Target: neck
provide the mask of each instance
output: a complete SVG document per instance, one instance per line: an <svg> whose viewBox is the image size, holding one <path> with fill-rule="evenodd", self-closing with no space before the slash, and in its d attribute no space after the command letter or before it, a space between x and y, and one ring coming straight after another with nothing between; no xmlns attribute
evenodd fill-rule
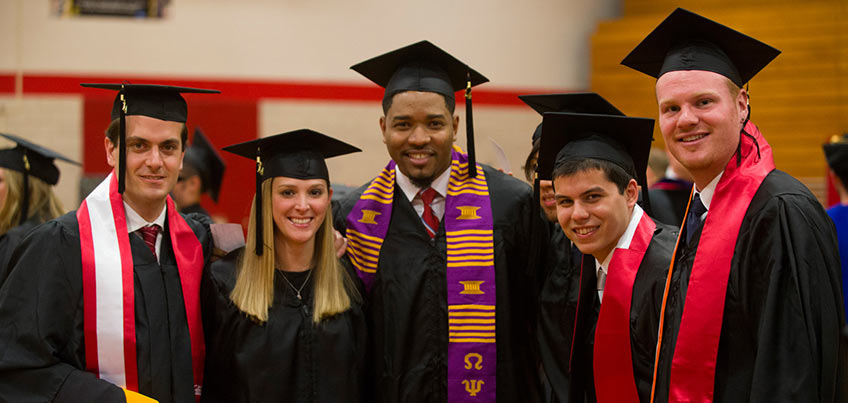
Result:
<svg viewBox="0 0 848 403"><path fill-rule="evenodd" d="M841 193L840 196L840 203L843 205L848 205L848 193Z"/></svg>
<svg viewBox="0 0 848 403"><path fill-rule="evenodd" d="M709 172L701 172L697 173L693 172L692 175L695 180L696 187L699 192L708 186L721 172L720 170L713 172L712 170Z"/></svg>
<svg viewBox="0 0 848 403"><path fill-rule="evenodd" d="M149 204L141 203L134 203L131 199L124 197L124 201L140 216L147 222L152 222L156 220L162 212L166 204L164 199L158 204L154 206Z"/></svg>
<svg viewBox="0 0 848 403"><path fill-rule="evenodd" d="M283 271L294 272L300 272L308 270L312 266L315 244L315 237L304 243L295 243L287 241L279 234L275 234L275 260L278 268Z"/></svg>

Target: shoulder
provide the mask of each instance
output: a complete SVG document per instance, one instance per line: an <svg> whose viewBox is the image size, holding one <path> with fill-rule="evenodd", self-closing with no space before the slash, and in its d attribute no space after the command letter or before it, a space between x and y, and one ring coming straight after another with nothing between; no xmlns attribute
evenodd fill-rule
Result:
<svg viewBox="0 0 848 403"><path fill-rule="evenodd" d="M241 248L231 252L222 258L217 260L210 264L208 272L209 277L221 293L227 295L231 292L235 285L236 276L238 264L245 249Z"/></svg>
<svg viewBox="0 0 848 403"><path fill-rule="evenodd" d="M502 205L506 207L513 207L523 203L532 202L533 194L532 188L526 183L512 176L503 173L487 165L481 164L485 173L490 196L494 208L497 205Z"/></svg>
<svg viewBox="0 0 848 403"><path fill-rule="evenodd" d="M748 208L746 216L772 214L774 209L785 209L806 211L816 216L826 215L823 206L804 184L788 174L778 170L773 170L763 181L757 190Z"/></svg>
<svg viewBox="0 0 848 403"><path fill-rule="evenodd" d="M366 190L373 180L373 179L355 189L345 192L344 196L339 198L334 198L332 202L333 224L336 229L342 232L346 229L346 217L354 207L359 200L364 191Z"/></svg>
<svg viewBox="0 0 848 403"><path fill-rule="evenodd" d="M200 242L205 245L211 241L211 233L210 226L212 223L211 218L202 214L196 213L179 213L192 230Z"/></svg>
<svg viewBox="0 0 848 403"><path fill-rule="evenodd" d="M656 227L650 244L661 251L667 251L670 259L679 234L679 227L664 224L655 220Z"/></svg>
<svg viewBox="0 0 848 403"><path fill-rule="evenodd" d="M64 215L36 226L28 231L26 238L31 240L54 239L59 239L58 237L64 239L69 237L79 239L79 224L76 215L76 211L72 211Z"/></svg>

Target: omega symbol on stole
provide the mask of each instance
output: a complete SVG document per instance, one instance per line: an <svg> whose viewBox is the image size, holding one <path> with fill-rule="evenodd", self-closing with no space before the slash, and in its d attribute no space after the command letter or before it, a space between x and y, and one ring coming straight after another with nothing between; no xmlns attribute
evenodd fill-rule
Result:
<svg viewBox="0 0 848 403"><path fill-rule="evenodd" d="M469 353L464 356L465 369L469 369L482 370L482 363L483 359L481 355L477 353ZM468 380L467 379L462 381L462 383L465 387L466 392L468 392L470 397L474 397L481 391L485 381L476 379ZM473 363L471 359L475 359Z"/></svg>
<svg viewBox="0 0 848 403"><path fill-rule="evenodd" d="M375 220L376 216L383 214L376 211L364 209L360 212L362 212L362 217L357 221L364 224L379 224Z"/></svg>
<svg viewBox="0 0 848 403"><path fill-rule="evenodd" d="M457 220L472 220L481 219L483 218L477 215L477 210L481 208L478 206L460 206L456 208L460 211L460 215L457 218Z"/></svg>

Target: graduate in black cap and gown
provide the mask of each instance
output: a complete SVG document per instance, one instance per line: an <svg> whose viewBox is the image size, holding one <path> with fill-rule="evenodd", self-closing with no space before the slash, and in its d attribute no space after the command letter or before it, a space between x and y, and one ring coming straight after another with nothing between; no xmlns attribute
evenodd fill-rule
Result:
<svg viewBox="0 0 848 403"><path fill-rule="evenodd" d="M302 129L225 147L226 151L257 161L256 192L250 218L246 248L233 252L224 259L213 263L203 282L202 297L207 344L207 362L203 402L362 402L365 378L366 323L355 273L336 257L331 206L332 191L325 159L359 151L356 147L308 129Z"/></svg>
<svg viewBox="0 0 848 403"><path fill-rule="evenodd" d="M848 182L848 135L844 134L840 136L834 136L828 144L823 145L824 152L830 171L830 175L840 199L838 203L830 207L827 211L835 225L838 240L842 271L842 289L845 309L848 309L848 278L848 187L845 186Z"/></svg>
<svg viewBox="0 0 848 403"><path fill-rule="evenodd" d="M90 84L86 86L118 91L112 112L113 121L103 142L108 163L115 169L83 202L79 209L40 226L31 232L12 256L10 274L0 289L0 401L109 402L195 402L201 391L204 350L199 295L201 276L206 258L211 252L207 227L178 213L168 194L177 180L186 140L187 105L180 93L208 93L217 91L154 85L122 84Z"/></svg>
<svg viewBox="0 0 848 403"><path fill-rule="evenodd" d="M186 150L182 169L177 184L172 192L172 196L180 211L185 214L196 213L209 217L209 213L200 204L202 194L208 192L213 201L217 203L226 166L217 151L200 129L195 128L193 142Z"/></svg>
<svg viewBox="0 0 848 403"><path fill-rule="evenodd" d="M845 402L845 350L839 346L840 332L845 322L840 285L840 265L834 228L820 203L802 183L775 168L772 151L764 136L749 119L748 92L741 87L781 52L764 43L687 10L676 9L623 60L622 64L657 78L656 92L659 108L659 125L669 150L693 176L696 183L675 253L662 319L653 401L776 402Z"/></svg>
<svg viewBox="0 0 848 403"><path fill-rule="evenodd" d="M375 389L372 401L383 402L536 402L542 398L534 342L536 301L535 297L540 245L547 237L543 222L535 211L531 189L521 181L474 161L471 129L470 88L488 79L426 40L354 65L353 69L385 88L380 126L391 161L377 177L342 201L334 223L348 238L348 256L365 286L371 336L369 362L375 367L368 379ZM454 113L455 91L466 89L468 155L454 146L460 119Z"/></svg>
<svg viewBox="0 0 848 403"><path fill-rule="evenodd" d="M1 133L1 136L16 143L16 147L0 150L0 285L8 275L8 263L12 253L29 231L39 224L57 217L65 213L61 203L54 193L52 188L59 180L59 170L55 163L57 159L77 165L79 164L53 151L30 142L17 136Z"/></svg>
<svg viewBox="0 0 848 403"><path fill-rule="evenodd" d="M552 402L636 402L649 401L660 310L667 271L677 236L677 229L654 221L649 217L650 203L645 203L645 210L638 205L639 186L646 190L645 172L653 131L653 120L620 116L561 113L545 113L544 117L538 171L540 180L553 180L559 223L563 231L583 253L583 259L575 264L574 286L559 291L565 295L557 308L543 309L539 329L545 329L549 348L543 350L543 363L554 393Z"/></svg>
<svg viewBox="0 0 848 403"><path fill-rule="evenodd" d="M539 319L537 337L541 358L548 381L548 385L563 384L568 371L568 362L557 358L569 355L569 347L562 340L564 333L573 331L573 327L569 321L563 319L568 307L576 305L579 285L581 253L562 231L557 220L553 185L549 176L545 179L537 178L536 171L541 143L542 126L540 122L533 132L531 140L532 147L525 164L525 176L530 183L534 183L535 192L542 217L548 224L549 242L546 246L543 273L540 277L539 306ZM622 112L597 93L587 92L577 93L522 95L518 97L541 115L548 112L562 112L600 114L624 116Z"/></svg>

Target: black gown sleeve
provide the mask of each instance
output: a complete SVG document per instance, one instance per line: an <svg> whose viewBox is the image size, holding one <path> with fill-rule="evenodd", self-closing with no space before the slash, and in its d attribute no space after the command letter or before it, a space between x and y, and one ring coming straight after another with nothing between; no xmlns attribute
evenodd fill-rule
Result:
<svg viewBox="0 0 848 403"><path fill-rule="evenodd" d="M739 401L732 396L745 396L749 390L749 402L833 402L838 385L845 382L845 373L839 373L838 367L844 364L845 351L839 351L840 330L845 322L840 289L840 266L833 226L816 200L811 197L795 195L783 195L768 202L740 232L727 294L727 303L743 309L725 309L725 317L718 365L725 376L717 377L716 400Z"/></svg>
<svg viewBox="0 0 848 403"><path fill-rule="evenodd" d="M125 397L121 389L82 370L85 366L81 334L77 330L82 321L82 289L80 263L79 241L77 233L69 235L64 225L53 221L33 231L23 242L11 261L12 272L0 290L0 401L17 402L43 401L70 402L125 402Z"/></svg>

